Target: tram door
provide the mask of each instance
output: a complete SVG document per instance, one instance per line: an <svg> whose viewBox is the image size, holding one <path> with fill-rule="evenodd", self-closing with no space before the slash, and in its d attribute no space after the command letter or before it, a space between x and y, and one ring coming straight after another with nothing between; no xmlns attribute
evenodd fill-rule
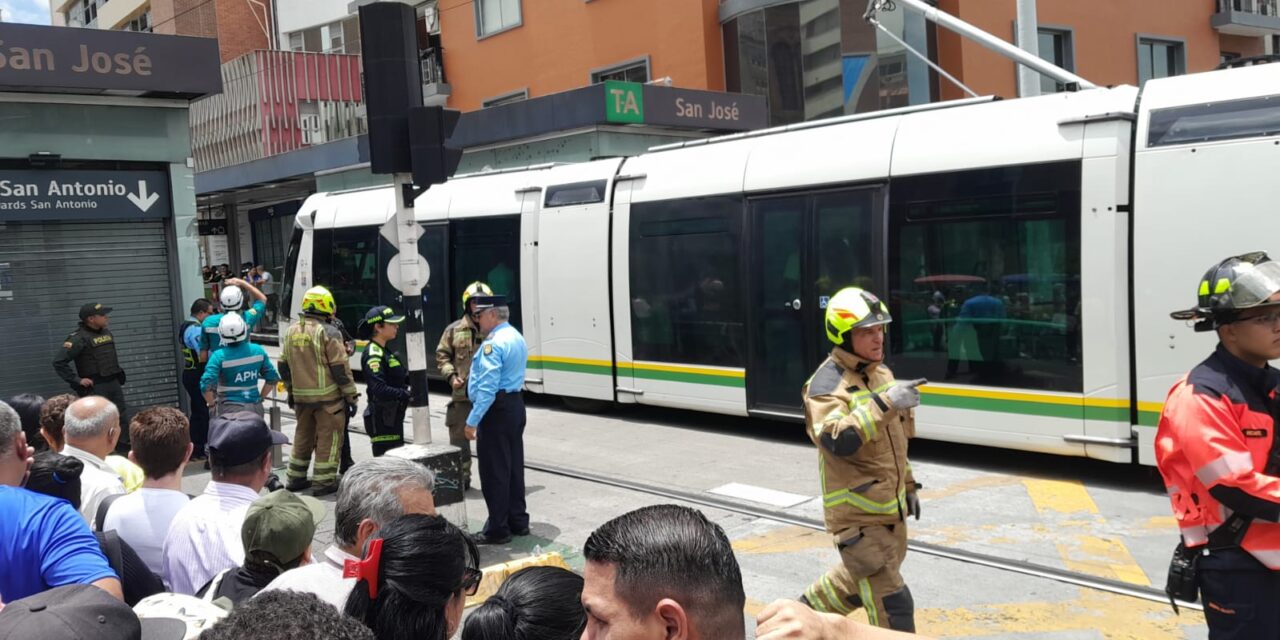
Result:
<svg viewBox="0 0 1280 640"><path fill-rule="evenodd" d="M805 381L830 350L821 319L828 299L844 286L859 286L875 290L882 277L883 243L874 240L883 236L878 213L881 209L880 188L862 188L756 198L750 201L750 241L749 265L752 305L752 354L746 379L752 412L763 415L798 415L801 411L801 390Z"/></svg>

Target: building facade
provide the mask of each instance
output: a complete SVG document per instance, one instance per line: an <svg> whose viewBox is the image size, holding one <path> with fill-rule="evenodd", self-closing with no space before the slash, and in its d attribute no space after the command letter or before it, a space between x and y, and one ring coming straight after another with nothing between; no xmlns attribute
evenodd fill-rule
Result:
<svg viewBox="0 0 1280 640"><path fill-rule="evenodd" d="M273 48L274 19L273 0L49 0L52 25L117 30L126 30L211 38L218 38L221 62L233 60L253 50Z"/></svg>

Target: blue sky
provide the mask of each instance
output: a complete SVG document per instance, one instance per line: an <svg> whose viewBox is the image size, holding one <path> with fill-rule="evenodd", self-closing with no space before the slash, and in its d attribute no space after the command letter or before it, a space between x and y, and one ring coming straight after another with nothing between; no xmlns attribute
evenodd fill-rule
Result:
<svg viewBox="0 0 1280 640"><path fill-rule="evenodd" d="M7 22L37 24L46 25L50 23L50 13L48 0L0 0L0 8L3 12L3 20Z"/></svg>

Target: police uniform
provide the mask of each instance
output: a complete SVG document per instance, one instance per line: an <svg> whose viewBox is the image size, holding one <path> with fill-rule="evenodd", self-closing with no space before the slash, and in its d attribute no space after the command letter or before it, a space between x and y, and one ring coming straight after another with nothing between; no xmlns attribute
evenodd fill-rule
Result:
<svg viewBox="0 0 1280 640"><path fill-rule="evenodd" d="M190 430L193 447L193 457L205 459L209 420L209 410L200 387L200 381L205 369L205 362L200 359L204 343L202 322L192 318L183 322L177 334L183 358L182 384L190 400Z"/></svg>
<svg viewBox="0 0 1280 640"><path fill-rule="evenodd" d="M98 395L106 398L117 406L122 427L119 447L122 451L128 448L128 419L126 411L126 403L122 387L127 376L119 364L114 336L108 328L97 330L91 329L84 321L93 315L108 315L113 309L98 303L88 303L80 309L79 316L81 321L77 329L66 338L53 361L53 367L58 376L69 384L73 392L80 396ZM80 383L81 378L89 378L94 384L90 387L83 387Z"/></svg>
<svg viewBox="0 0 1280 640"><path fill-rule="evenodd" d="M362 369L365 375L368 404L363 415L366 431L369 435L374 457L378 456L403 445L403 425L410 397L409 372L401 355L371 339L362 356ZM376 323L387 323L398 324L404 321L404 316L395 314L391 307L377 305L366 314L364 322L369 332Z"/></svg>
<svg viewBox="0 0 1280 640"><path fill-rule="evenodd" d="M471 470L471 442L465 438L466 420L472 409L472 404L468 396L467 379L473 359L483 340L483 336L470 317L465 315L447 326L440 339L435 354L439 370L444 379L451 384L456 379L462 379L462 386L452 389L452 397L447 407L445 422L449 430L450 444L459 447L462 452L462 476L464 480L464 488L470 486Z"/></svg>
<svg viewBox="0 0 1280 640"><path fill-rule="evenodd" d="M1164 403L1155 438L1156 462L1166 486L1182 538L1176 553L1194 567L1191 599L1198 587L1211 640L1280 637L1280 523L1280 441L1276 437L1280 408L1280 369L1247 363L1220 344L1212 354L1175 384ZM1196 331L1210 331L1236 321L1240 310L1262 307L1280 310L1270 298L1280 291L1280 265L1260 253L1228 258L1210 270L1201 283L1197 307L1171 314L1175 320L1194 321ZM1187 598L1171 581L1167 591Z"/></svg>
<svg viewBox="0 0 1280 640"><path fill-rule="evenodd" d="M857 326L873 326L891 321L887 310L878 299L859 289L844 289L828 302L828 334L837 345L803 388L807 433L818 449L826 529L833 537L842 562L805 590L802 600L817 610L845 615L862 606L872 624L901 631L914 632L914 602L899 570L907 552L906 517L915 503L917 486L907 459L908 439L914 435L913 412L895 408L889 391L899 384L885 364L854 355L845 335ZM833 331L832 322L843 323L842 331Z"/></svg>
<svg viewBox="0 0 1280 640"><path fill-rule="evenodd" d="M474 404L465 424L477 429L476 434L482 489L488 512L488 517L478 541L497 542L509 540L511 535L528 535L529 525L525 496L523 438L526 416L522 393L527 362L527 347L523 336L506 321L493 328L472 362L468 382L468 394ZM505 296L476 296L476 310L507 306Z"/></svg>
<svg viewBox="0 0 1280 640"><path fill-rule="evenodd" d="M314 472L315 496L331 493L337 489L341 443L348 407L358 401L358 391L353 380L342 335L328 319L336 310L332 295L322 287L314 287L304 295L302 306L304 313L289 329L284 338L279 371L288 392L288 402L294 409L297 423L294 443L287 471L290 491L298 491L312 485L306 478L313 451L316 459Z"/></svg>

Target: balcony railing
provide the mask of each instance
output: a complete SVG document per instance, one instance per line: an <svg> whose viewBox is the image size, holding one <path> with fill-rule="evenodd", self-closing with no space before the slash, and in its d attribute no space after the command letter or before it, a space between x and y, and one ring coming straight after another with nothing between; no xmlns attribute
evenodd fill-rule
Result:
<svg viewBox="0 0 1280 640"><path fill-rule="evenodd" d="M353 55L257 50L222 65L224 92L193 103L190 112L190 124L197 171L205 171L242 163L330 141L364 133L367 129L361 73L360 55Z"/></svg>
<svg viewBox="0 0 1280 640"><path fill-rule="evenodd" d="M1211 20L1213 27L1226 34L1257 37L1280 34L1280 0L1218 0L1216 13Z"/></svg>

